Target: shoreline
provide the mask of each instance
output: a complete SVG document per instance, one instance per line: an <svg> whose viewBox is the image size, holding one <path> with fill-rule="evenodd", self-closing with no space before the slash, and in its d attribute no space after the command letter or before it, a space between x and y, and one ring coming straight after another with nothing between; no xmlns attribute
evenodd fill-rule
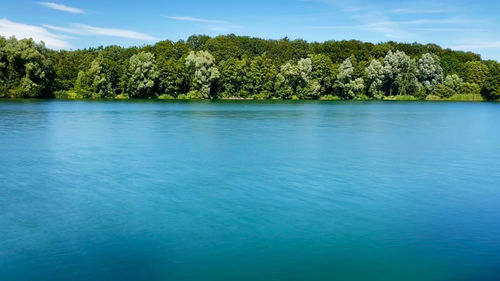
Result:
<svg viewBox="0 0 500 281"><path fill-rule="evenodd" d="M266 99L244 98L224 98L204 99L170 98L172 99L152 98L126 98L128 99L120 98L82 98L0 98L0 101L76 101L159 101L166 102L170 101L177 102L192 102L215 101L236 101L247 102L251 101L260 102L341 102L339 103L346 102L471 102L476 103L487 102L491 103L500 102L500 100L489 100L473 98L469 99L457 98L443 98L417 99L409 97L404 97L393 96L380 99L353 99L349 100L343 99L327 99L322 98L318 99Z"/></svg>

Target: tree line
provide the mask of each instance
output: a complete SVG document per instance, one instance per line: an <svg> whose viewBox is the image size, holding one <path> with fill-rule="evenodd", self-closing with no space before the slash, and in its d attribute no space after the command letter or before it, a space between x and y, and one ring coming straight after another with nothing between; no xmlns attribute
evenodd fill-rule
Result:
<svg viewBox="0 0 500 281"><path fill-rule="evenodd" d="M138 98L181 99L215 99L219 98L252 99L382 99L404 97L414 99L446 99L457 97L472 99L498 100L500 96L500 63L491 60L485 61L477 54L441 48L433 44L413 44L390 42L375 44L356 41L327 41L321 43L287 39L271 40L232 35L212 37L197 35L175 42L166 40L147 46L126 48L114 46L68 51L54 51L30 39L0 38L0 97L13 98L117 99Z"/></svg>

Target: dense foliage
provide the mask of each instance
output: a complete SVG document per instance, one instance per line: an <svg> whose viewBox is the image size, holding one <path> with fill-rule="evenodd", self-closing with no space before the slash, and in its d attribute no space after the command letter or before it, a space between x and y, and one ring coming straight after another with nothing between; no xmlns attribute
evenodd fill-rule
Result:
<svg viewBox="0 0 500 281"><path fill-rule="evenodd" d="M321 43L311 43L301 40L269 40L231 35L214 37L201 36L192 36L186 41L162 41L152 46L125 48L113 46L70 51L52 51L28 39L19 40L0 37L0 97L23 98L122 98L201 99L228 98L281 99L376 99L406 97L414 99L447 99L467 95L492 100L500 99L500 64L495 61L483 61L478 54L443 49L436 45L406 44L391 42L374 44L357 41L329 41Z"/></svg>

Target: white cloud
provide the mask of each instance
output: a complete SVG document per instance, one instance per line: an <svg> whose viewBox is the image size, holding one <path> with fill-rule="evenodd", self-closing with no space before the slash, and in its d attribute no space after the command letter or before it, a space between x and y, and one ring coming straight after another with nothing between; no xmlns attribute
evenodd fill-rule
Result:
<svg viewBox="0 0 500 281"><path fill-rule="evenodd" d="M240 26L227 21L219 20L206 19L187 16L164 16L165 18L178 21L182 21L196 23L202 23L207 25L203 26L209 30L216 32L230 32L236 29L241 29L242 27Z"/></svg>
<svg viewBox="0 0 500 281"><path fill-rule="evenodd" d="M145 34L130 30L123 29L107 28L96 27L88 25L82 24L78 24L75 26L92 35L96 35L109 36L127 38L131 39L148 40L155 40L155 37Z"/></svg>
<svg viewBox="0 0 500 281"><path fill-rule="evenodd" d="M403 7L401 8L397 8L389 11L389 13L394 14L404 15L413 14L438 14L449 13L451 9L444 9L440 8L432 9L425 9L413 7Z"/></svg>
<svg viewBox="0 0 500 281"><path fill-rule="evenodd" d="M181 21L196 22L202 23L219 24L228 24L228 22L224 21L217 20L213 20L200 18L185 16L165 16L165 18Z"/></svg>
<svg viewBox="0 0 500 281"><path fill-rule="evenodd" d="M56 10L62 11L75 14L84 14L85 12L84 10L77 8L71 7L64 5L51 2L39 2L40 5Z"/></svg>
<svg viewBox="0 0 500 281"><path fill-rule="evenodd" d="M49 29L62 32L65 33L77 35L85 35L85 33L83 30L74 28L61 27L52 25L43 24L43 26Z"/></svg>
<svg viewBox="0 0 500 281"><path fill-rule="evenodd" d="M49 29L75 35L89 35L108 36L126 38L130 39L143 40L149 41L156 40L156 38L147 34L142 33L130 30L122 29L97 27L84 24L75 24L73 28L62 27L50 25L45 25L43 26Z"/></svg>
<svg viewBox="0 0 500 281"><path fill-rule="evenodd" d="M60 49L69 48L70 44L63 40L65 37L60 35L49 32L48 30L42 27L13 22L3 17L0 21L0 35L7 37L13 36L18 39L31 38L37 42L43 41L47 47L51 48Z"/></svg>
<svg viewBox="0 0 500 281"><path fill-rule="evenodd" d="M493 41L487 42L476 41L475 43L467 44L465 44L453 47L454 49L465 50L478 50L491 49L495 49L500 48L500 41Z"/></svg>
<svg viewBox="0 0 500 281"><path fill-rule="evenodd" d="M373 12L352 16L350 17L356 20L361 23L358 27L360 29L372 32L376 32L381 34L385 37L391 39L403 40L407 40L414 39L415 35L405 29L401 23L390 19L389 17L381 13L373 11Z"/></svg>

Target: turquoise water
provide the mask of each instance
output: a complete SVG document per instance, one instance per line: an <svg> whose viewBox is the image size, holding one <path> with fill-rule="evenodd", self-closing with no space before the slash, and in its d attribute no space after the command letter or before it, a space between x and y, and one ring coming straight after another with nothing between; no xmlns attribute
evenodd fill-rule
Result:
<svg viewBox="0 0 500 281"><path fill-rule="evenodd" d="M0 280L345 280L500 280L500 104L485 103L323 102L190 102L79 102L45 101L28 102L4 101L0 104Z"/></svg>

